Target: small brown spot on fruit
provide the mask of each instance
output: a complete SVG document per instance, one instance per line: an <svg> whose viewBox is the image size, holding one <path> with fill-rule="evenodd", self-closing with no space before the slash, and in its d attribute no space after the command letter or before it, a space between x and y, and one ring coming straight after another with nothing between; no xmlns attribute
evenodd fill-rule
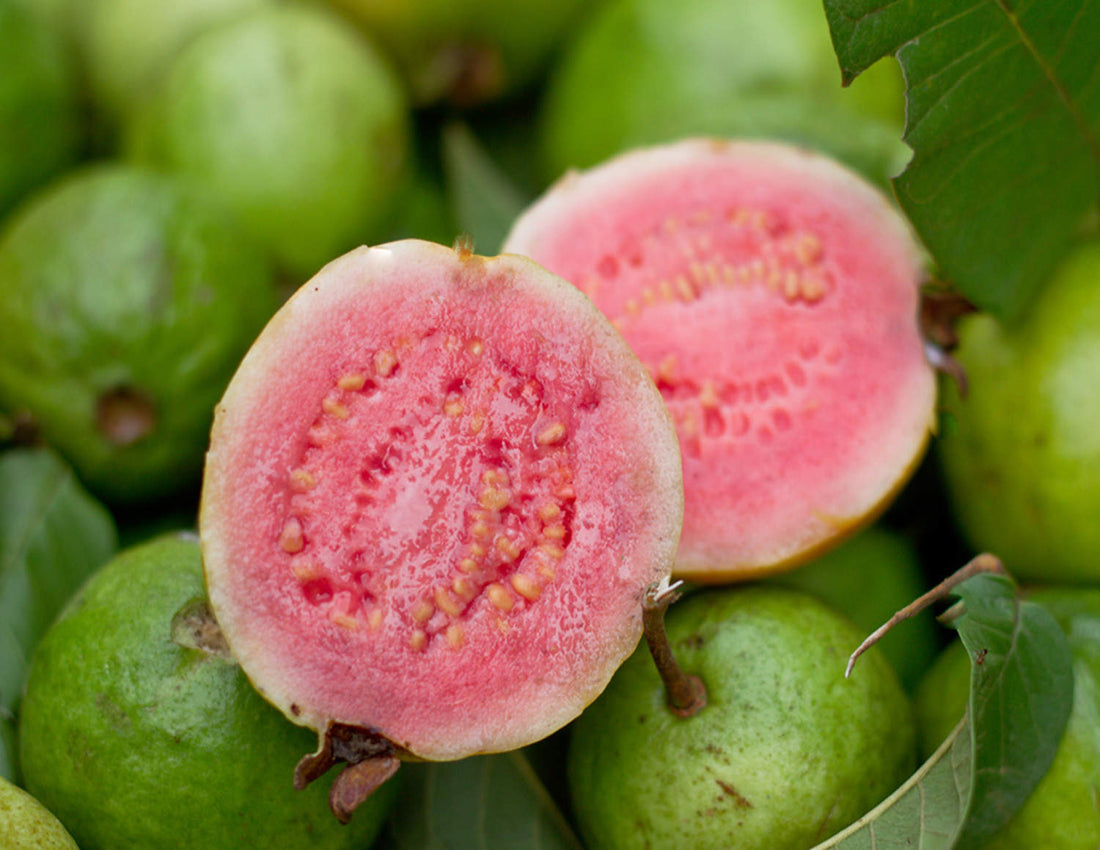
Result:
<svg viewBox="0 0 1100 850"><path fill-rule="evenodd" d="M531 602L538 600L541 595L541 588L535 580L528 576L522 573L515 573L511 578L511 583L516 592Z"/></svg>
<svg viewBox="0 0 1100 850"><path fill-rule="evenodd" d="M115 446L127 446L132 445L153 432L157 423L156 407L152 398L137 389L126 386L118 386L103 393L98 397L96 403L95 418L97 429L104 438Z"/></svg>
<svg viewBox="0 0 1100 850"><path fill-rule="evenodd" d="M300 522L296 517L291 517L284 524L279 540L279 544L283 551L292 554L300 552L304 547L304 536L302 527Z"/></svg>

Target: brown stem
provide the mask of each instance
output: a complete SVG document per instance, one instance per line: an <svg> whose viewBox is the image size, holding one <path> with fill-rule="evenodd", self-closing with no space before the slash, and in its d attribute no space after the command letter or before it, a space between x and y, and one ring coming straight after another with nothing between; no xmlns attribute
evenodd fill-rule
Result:
<svg viewBox="0 0 1100 850"><path fill-rule="evenodd" d="M976 556L963 567L942 581L930 590L897 612L886 622L865 639L850 656L845 673L845 678L849 678L857 658L877 642L896 625L920 612L935 602L946 598L954 588L975 575L989 573L1002 574L1006 572L1000 559L990 553L983 553Z"/></svg>
<svg viewBox="0 0 1100 850"><path fill-rule="evenodd" d="M665 615L669 606L680 597L675 585L670 586L665 582L649 586L647 590L643 611L644 634L651 654L665 686L669 708L680 717L689 717L700 711L706 704L706 691L702 680L697 676L685 673L674 658L665 627Z"/></svg>

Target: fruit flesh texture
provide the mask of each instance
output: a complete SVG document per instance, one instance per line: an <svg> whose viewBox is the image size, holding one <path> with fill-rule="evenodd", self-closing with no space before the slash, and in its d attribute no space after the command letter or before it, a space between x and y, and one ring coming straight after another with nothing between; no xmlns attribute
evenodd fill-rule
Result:
<svg viewBox="0 0 1100 850"><path fill-rule="evenodd" d="M1071 589L1054 587L1033 593L1031 598L1047 607L1066 632L1073 655L1074 702L1062 741L1047 773L1018 812L986 846L987 850L1030 850L1039 846L1047 850L1083 850L1100 845L1100 812L1095 803L1100 783L1100 591L1092 588ZM964 647L957 640L940 655L919 688L916 703L922 750L929 756L952 730L965 713L969 691L970 661Z"/></svg>
<svg viewBox="0 0 1100 850"><path fill-rule="evenodd" d="M205 607L200 550L195 537L169 535L123 552L93 577L39 645L32 663L21 719L20 742L26 787L59 817L83 850L261 847L270 848L360 848L369 846L394 800L397 785L379 790L345 827L335 821L327 805L325 782L299 792L293 789L289 774L313 736L289 723L254 692L236 664L225 654L209 621L194 617Z"/></svg>
<svg viewBox="0 0 1100 850"><path fill-rule="evenodd" d="M0 407L12 412L30 411L43 437L72 463L86 485L102 498L117 505L155 499L197 484L214 405L241 355L275 307L274 281L269 264L224 214L199 195L171 178L120 164L105 164L76 171L35 197L9 223L0 241L0 277L4 282L4 298L0 300Z"/></svg>
<svg viewBox="0 0 1100 850"><path fill-rule="evenodd" d="M249 352L218 408L207 463L200 522L211 601L234 653L256 686L293 720L323 732L329 720L373 729L418 757L441 760L528 744L565 724L595 697L641 636L641 596L648 584L667 576L679 529L682 501L676 436L648 376L603 317L574 288L520 257L481 258L415 239L352 252L328 265L279 312Z"/></svg>
<svg viewBox="0 0 1100 850"><path fill-rule="evenodd" d="M799 850L813 846L870 809L898 786L912 768L915 738L911 707L887 661L876 651L869 665L844 678L844 660L862 638L850 623L810 596L782 587L707 588L672 605L666 619L672 651L683 670L701 677L707 690L707 705L693 717L679 717L667 707L664 687L644 646L622 666L603 695L573 724L568 764L571 795L586 844L591 850L736 847L740 850Z"/></svg>
<svg viewBox="0 0 1100 850"><path fill-rule="evenodd" d="M542 152L547 176L554 180L569 168L587 168L625 149L701 134L745 138L779 138L825 150L881 182L900 171L910 154L901 140L904 86L896 61L882 62L844 89L821 3L816 0L682 0L676 4L655 0L612 0L587 19L551 73L540 117Z"/></svg>
<svg viewBox="0 0 1100 850"><path fill-rule="evenodd" d="M1022 580L1083 583L1100 580L1100 524L1095 520L1100 507L1100 431L1095 427L1100 418L1100 241L1092 240L1078 244L1042 291L1033 308L1017 325L1003 325L987 314L962 320L957 358L968 374L968 396L961 400L953 387L946 388L945 405L951 419L937 447L954 514L970 543L978 549L995 552L1013 575Z"/></svg>
<svg viewBox="0 0 1100 850"><path fill-rule="evenodd" d="M77 850L77 846L58 820L34 798L18 787L0 777L0 849L5 850Z"/></svg>
<svg viewBox="0 0 1100 850"><path fill-rule="evenodd" d="M624 154L588 172L565 177L518 219L503 250L524 254L576 284L608 315L649 370L676 420L682 448L685 484L685 521L675 573L701 581L743 578L801 562L871 521L919 462L933 423L935 376L925 360L917 320L921 267L916 247L903 222L872 187L823 156L775 143L690 140Z"/></svg>
<svg viewBox="0 0 1100 850"><path fill-rule="evenodd" d="M392 203L408 156L409 121L404 93L384 57L344 23L318 6L287 6L262 9L200 35L181 50L147 103L128 123L127 152L129 158L182 174L234 212L254 238L268 249L286 273L299 282L337 254L374 239Z"/></svg>
<svg viewBox="0 0 1100 850"><path fill-rule="evenodd" d="M38 16L37 10L25 6L18 0L0 0L0 56L4 57L0 69L0 219L34 189L75 162L79 146L76 87L60 38Z"/></svg>

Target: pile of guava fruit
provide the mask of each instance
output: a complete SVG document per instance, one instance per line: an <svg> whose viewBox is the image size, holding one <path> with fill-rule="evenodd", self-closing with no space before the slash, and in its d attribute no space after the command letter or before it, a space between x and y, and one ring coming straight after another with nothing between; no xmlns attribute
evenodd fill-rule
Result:
<svg viewBox="0 0 1100 850"><path fill-rule="evenodd" d="M0 0L0 849L287 848L661 850L853 848L845 837L913 787L973 714L972 672L986 656L937 623L935 605L910 606L985 552L1011 577L1012 592L1048 610L1072 652L1073 703L1057 755L1034 789L983 847L1070 850L1100 846L1100 216L1086 223L1025 314L1005 319L958 296L892 195L891 180L906 168L906 79L890 56L844 87L821 0L190 0ZM909 833L880 820L883 842L950 848L926 824ZM865 636L905 613L853 666ZM1024 686L1006 712L1046 698Z"/></svg>

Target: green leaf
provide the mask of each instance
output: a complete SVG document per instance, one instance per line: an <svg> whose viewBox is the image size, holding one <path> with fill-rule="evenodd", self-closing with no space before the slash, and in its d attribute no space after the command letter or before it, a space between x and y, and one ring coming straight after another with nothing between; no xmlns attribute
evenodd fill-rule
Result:
<svg viewBox="0 0 1100 850"><path fill-rule="evenodd" d="M978 575L956 588L963 611L953 622L971 658L971 688L967 716L931 758L903 786L864 817L818 847L851 850L920 847L926 850L980 847L1009 820L1045 774L1057 750L1073 703L1072 655L1064 633L1052 616L1038 604L1018 600L1011 579L996 575Z"/></svg>
<svg viewBox="0 0 1100 850"><path fill-rule="evenodd" d="M402 794L381 847L387 850L582 850L582 846L538 778L521 750L503 754L474 757L454 762L403 765Z"/></svg>
<svg viewBox="0 0 1100 850"><path fill-rule="evenodd" d="M0 455L0 736L10 746L14 739L11 731L33 647L83 581L113 554L117 546L117 535L112 515L83 489L70 469L54 454L46 449L13 449ZM0 753L0 774L13 779L14 749Z"/></svg>
<svg viewBox="0 0 1100 850"><path fill-rule="evenodd" d="M515 219L528 202L523 194L495 164L469 128L464 124L455 121L443 130L443 159L447 191L455 219L460 229L471 238L478 253L493 254L498 251Z"/></svg>
<svg viewBox="0 0 1100 850"><path fill-rule="evenodd" d="M1020 314L1049 275L1086 219L1095 212L1100 191L1100 65L1097 61L1100 0L824 0L833 40L845 78L850 80L881 57L894 53L904 70L907 86L906 141L915 153L907 169L893 182L899 201L944 274L977 305L1007 319Z"/></svg>

